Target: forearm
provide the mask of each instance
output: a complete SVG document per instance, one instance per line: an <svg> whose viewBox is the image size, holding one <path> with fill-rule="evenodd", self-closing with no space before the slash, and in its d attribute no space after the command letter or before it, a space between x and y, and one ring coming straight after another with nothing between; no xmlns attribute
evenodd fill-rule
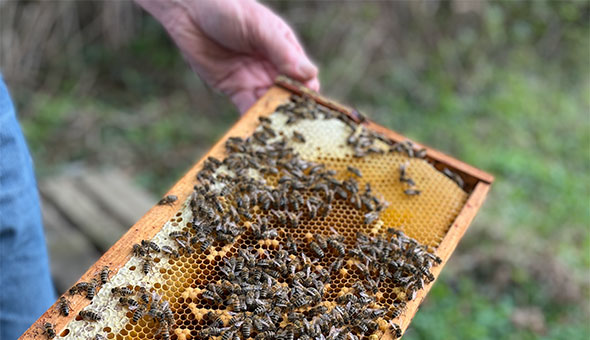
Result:
<svg viewBox="0 0 590 340"><path fill-rule="evenodd" d="M246 109L267 89L273 84L273 80L279 73L298 79L314 89L318 90L317 68L311 63L290 27L270 9L253 0L134 0L161 23L178 46L191 66L206 83L231 97L242 112Z"/></svg>

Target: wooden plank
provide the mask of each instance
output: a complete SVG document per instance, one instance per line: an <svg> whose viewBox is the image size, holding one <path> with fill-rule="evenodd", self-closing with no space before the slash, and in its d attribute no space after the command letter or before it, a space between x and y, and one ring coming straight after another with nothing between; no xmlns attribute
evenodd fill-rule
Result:
<svg viewBox="0 0 590 340"><path fill-rule="evenodd" d="M59 211L85 234L99 250L104 251L114 244L123 233L122 229L118 227L119 223L103 212L94 202L91 198L87 196L78 189L73 181L66 177L59 177L43 183L40 187L40 192L46 200L54 204Z"/></svg>
<svg viewBox="0 0 590 340"><path fill-rule="evenodd" d="M78 186L82 188L86 194L94 199L98 205L103 208L105 212L121 223L120 227L126 230L131 226L144 214L152 207L157 200L152 194L134 185L132 179L119 170L113 169L108 171L92 172L76 178Z"/></svg>
<svg viewBox="0 0 590 340"><path fill-rule="evenodd" d="M179 199L170 206L154 206L112 247L81 277L82 281L89 280L102 266L107 265L116 271L127 262L130 257L130 251L132 244L144 239L152 238L161 228L165 222L174 215L192 192L196 174L200 170L205 159L210 156L221 158L224 154L224 145L229 136L249 136L258 125L258 116L269 116L277 106L285 102L292 93L280 87L273 87L224 135L206 155L175 184L167 194L177 195ZM438 250L444 264L433 268L433 274L437 277L452 252L482 203L489 186L486 182L494 179L473 167L467 166L464 174L476 183L466 204L441 244ZM69 317L58 317L55 307L50 308L19 339L36 339L41 333L39 326L44 322L48 321L56 324L56 329L61 330L83 308L90 303L85 298L75 296L72 300L72 312ZM429 284L426 289L418 293L417 298L408 305L408 311L403 315L407 319L400 325L405 330L421 302L432 285ZM460 162L456 161L449 157L448 162L461 166ZM402 136L387 130L387 136ZM477 179L471 172L483 177ZM446 161L445 157L441 157L441 162Z"/></svg>
<svg viewBox="0 0 590 340"><path fill-rule="evenodd" d="M62 294L77 281L77 280L100 256L100 254L84 235L66 220L62 216L52 203L42 200L42 213L50 259L51 272L58 294Z"/></svg>

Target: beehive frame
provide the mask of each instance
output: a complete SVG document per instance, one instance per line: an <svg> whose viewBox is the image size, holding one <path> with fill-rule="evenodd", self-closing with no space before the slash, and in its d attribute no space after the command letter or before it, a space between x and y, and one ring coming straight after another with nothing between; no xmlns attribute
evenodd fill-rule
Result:
<svg viewBox="0 0 590 340"><path fill-rule="evenodd" d="M172 205L156 205L151 209L81 277L79 281L88 281L105 266L109 266L114 273L129 260L132 245L144 239L151 239L171 217L175 215L192 192L196 174L200 170L205 159L210 156L220 158L225 154L224 144L229 137L238 136L249 136L258 127L258 117L271 115L276 107L285 102L293 94L309 96L318 103L345 114L358 123L387 137L396 142L405 141L405 137L367 120L355 110L336 103L286 78L279 77L275 84L214 146L207 154L176 183L168 193L179 197ZM438 169L448 168L461 176L465 184L464 188L468 194L467 200L436 249L436 253L443 261L441 265L432 268L432 273L436 279L482 204L493 181L493 176L433 149L425 147L427 160ZM48 322L52 323L59 334L70 321L76 317L77 313L89 304L89 300L79 295L67 298L71 300L71 314L67 317L60 316L56 307L57 303L47 310L19 339L44 339L42 324ZM418 292L416 298L408 303L406 311L398 322L403 331L407 329L420 304L432 286L432 282ZM387 334L382 339L390 338ZM423 147L417 143L416 147Z"/></svg>

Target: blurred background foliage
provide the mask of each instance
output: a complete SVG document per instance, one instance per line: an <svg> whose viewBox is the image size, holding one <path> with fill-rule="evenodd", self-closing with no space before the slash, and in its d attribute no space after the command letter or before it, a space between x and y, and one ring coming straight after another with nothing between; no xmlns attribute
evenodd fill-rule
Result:
<svg viewBox="0 0 590 340"><path fill-rule="evenodd" d="M405 339L586 339L590 337L590 34L589 1L566 1L336 2L308 1L304 2L267 2L293 25L310 54L321 68L322 93L357 107L379 123L494 174L497 178L486 204L414 320ZM41 178L74 166L123 168L155 194L162 194L237 120L237 112L226 99L204 86L190 70L159 24L128 1L81 2L67 1L0 2L0 67L12 93Z"/></svg>

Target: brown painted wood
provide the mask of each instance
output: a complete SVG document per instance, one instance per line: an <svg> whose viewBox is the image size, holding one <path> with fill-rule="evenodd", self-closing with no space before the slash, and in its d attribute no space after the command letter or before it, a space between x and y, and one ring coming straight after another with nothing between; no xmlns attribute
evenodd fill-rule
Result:
<svg viewBox="0 0 590 340"><path fill-rule="evenodd" d="M210 156L221 158L225 154L224 145L227 139L232 136L240 136L244 137L250 135L258 125L258 116L269 116L277 106L285 102L292 93L302 94L301 89L294 89L278 82L281 87L276 86L271 88L213 147L210 151L177 182L167 194L177 195L179 199L173 205L154 206L134 225L81 277L79 281L88 281L106 264L115 272L129 260L131 245L143 239L151 239L161 228L181 207L193 190L196 175L205 159ZM481 205L488 190L493 177L484 172L434 150L428 148L428 156L447 166L452 169L462 171L462 175L474 183L474 188L468 200L439 247L437 252L443 261L442 265L433 268L432 272L437 277L446 262ZM71 299L72 303L72 310L69 317L60 317L54 305L39 318L19 339L24 340L43 339L41 325L45 322L55 323L58 331L62 330L77 314L81 309L88 305L89 301L78 295ZM419 303L423 300L433 283L419 292L416 299L408 304L408 309L399 321L401 326L405 330L418 308ZM306 95L317 96L319 102L350 115L354 120L358 120L350 109L335 103L324 98L310 90L305 90ZM406 139L402 136L370 122L366 122L367 126L385 134L396 141L402 141ZM386 334L382 339L389 339Z"/></svg>

